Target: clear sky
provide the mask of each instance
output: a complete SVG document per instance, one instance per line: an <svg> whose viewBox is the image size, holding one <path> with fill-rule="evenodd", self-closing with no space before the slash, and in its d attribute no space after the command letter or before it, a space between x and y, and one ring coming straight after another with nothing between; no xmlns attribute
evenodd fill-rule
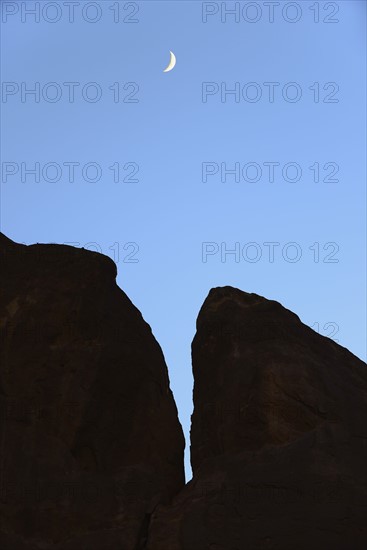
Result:
<svg viewBox="0 0 367 550"><path fill-rule="evenodd" d="M192 1L1 2L2 133L1 230L13 240L29 244L37 242L74 243L101 251L117 260L119 285L141 311L163 349L186 438L186 474L191 477L188 457L190 416L192 409L191 347L197 313L211 287L229 285L276 300L299 315L302 321L365 359L365 281L366 79L365 38L366 6L365 1L313 2L206 2ZM164 73L172 50L178 61L173 71Z"/></svg>

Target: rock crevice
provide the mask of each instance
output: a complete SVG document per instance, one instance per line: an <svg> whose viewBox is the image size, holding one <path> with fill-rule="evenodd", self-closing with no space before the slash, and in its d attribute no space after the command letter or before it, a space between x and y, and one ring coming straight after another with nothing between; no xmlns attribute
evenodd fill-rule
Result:
<svg viewBox="0 0 367 550"><path fill-rule="evenodd" d="M366 418L367 388L366 365L346 349L304 325L297 316L277 302L227 286L212 289L199 312L191 353L194 381L190 452L194 478L185 485L183 461L184 441L162 351L141 314L115 282L116 266L109 258L97 253L62 245L19 245L0 234L1 293L0 300L0 452L0 550L241 550L310 550L362 550L367 540L365 531L367 440Z"/></svg>

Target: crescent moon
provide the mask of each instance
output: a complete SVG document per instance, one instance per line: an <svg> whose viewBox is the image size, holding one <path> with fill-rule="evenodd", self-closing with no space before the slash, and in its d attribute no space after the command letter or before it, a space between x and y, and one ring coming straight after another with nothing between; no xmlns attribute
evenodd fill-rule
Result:
<svg viewBox="0 0 367 550"><path fill-rule="evenodd" d="M173 52L171 50L170 52L170 60L168 66L162 71L164 72L168 72L172 70L175 67L176 63L176 58Z"/></svg>

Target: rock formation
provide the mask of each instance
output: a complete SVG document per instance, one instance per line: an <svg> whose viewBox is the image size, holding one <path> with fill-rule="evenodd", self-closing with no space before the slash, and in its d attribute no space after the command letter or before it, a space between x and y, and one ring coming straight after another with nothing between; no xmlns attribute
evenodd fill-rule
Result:
<svg viewBox="0 0 367 550"><path fill-rule="evenodd" d="M230 287L212 289L202 307L197 320L197 331L192 346L194 385L194 408L191 431L191 458L193 478L168 507L160 506L155 510L150 527L148 550L246 550L268 549L285 550L360 550L365 547L367 437L366 422L366 365L347 350L304 325L297 316L274 301Z"/></svg>
<svg viewBox="0 0 367 550"><path fill-rule="evenodd" d="M61 245L19 245L1 235L0 248L1 289L0 306L1 366L0 375L0 550L44 549L75 550L96 550L139 549L144 547L150 516L158 502L168 502L184 485L183 453L184 440L171 390L163 354L148 325L128 298L115 284L116 267L112 260L98 253Z"/></svg>
<svg viewBox="0 0 367 550"><path fill-rule="evenodd" d="M343 347L313 331L279 303L229 287L212 289L200 310L192 351L194 382L194 407L191 430L191 460L194 478L184 486L183 461L184 442L162 352L142 316L115 283L116 267L110 259L94 252L58 245L19 245L0 235L1 288L0 309L1 364L0 373L0 550L266 550L360 550L365 547L367 437L366 420L367 404L366 365Z"/></svg>

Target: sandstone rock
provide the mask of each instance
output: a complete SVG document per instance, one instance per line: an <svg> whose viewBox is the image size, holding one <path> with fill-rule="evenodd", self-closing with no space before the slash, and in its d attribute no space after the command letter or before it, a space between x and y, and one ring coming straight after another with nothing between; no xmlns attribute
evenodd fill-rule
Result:
<svg viewBox="0 0 367 550"><path fill-rule="evenodd" d="M115 283L116 267L112 260L98 253L61 245L19 245L0 234L1 290L0 307L1 364L0 381L0 550L108 550L144 548L151 514L159 502L166 503L184 486L183 454L184 440L169 382L167 369L162 352L148 325L126 295Z"/></svg>
<svg viewBox="0 0 367 550"><path fill-rule="evenodd" d="M245 550L266 549L289 550L360 550L365 547L367 437L366 422L366 365L346 349L304 325L297 316L274 301L230 287L211 289L200 311L197 321L197 331L192 346L194 385L194 408L191 432L191 458L193 478L168 507L163 505L156 507L150 526L148 550Z"/></svg>
<svg viewBox="0 0 367 550"><path fill-rule="evenodd" d="M212 289L200 310L192 351L194 382L194 408L191 431L191 460L194 478L184 487L183 460L184 442L162 352L138 310L115 284L116 267L110 259L98 253L57 245L21 246L0 235L1 286L0 309L1 363L0 374L0 550L12 550L358 550L365 548L367 436L366 421L367 404L366 365L343 347L313 331L279 303L229 287Z"/></svg>

